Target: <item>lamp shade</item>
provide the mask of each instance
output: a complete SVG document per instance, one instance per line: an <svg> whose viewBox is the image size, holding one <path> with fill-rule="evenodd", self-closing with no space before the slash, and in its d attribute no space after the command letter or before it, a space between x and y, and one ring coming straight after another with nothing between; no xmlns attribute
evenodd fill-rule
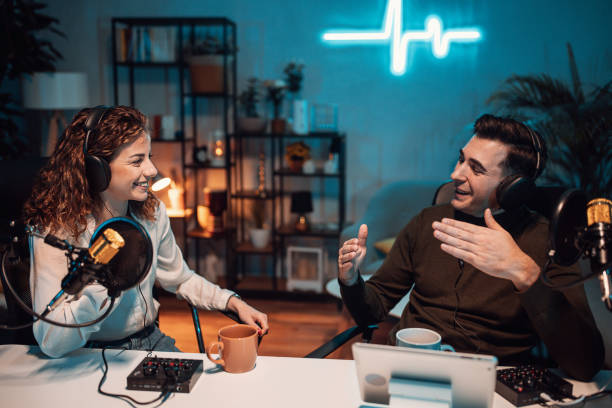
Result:
<svg viewBox="0 0 612 408"><path fill-rule="evenodd" d="M158 173L158 174L153 180L151 188L153 192L158 192L163 190L172 184L172 179L169 177L165 177L160 173Z"/></svg>
<svg viewBox="0 0 612 408"><path fill-rule="evenodd" d="M42 72L35 73L29 78L23 79L24 107L29 109L50 110L75 109L80 109L89 105L89 100L87 78L87 74L74 72Z"/></svg>
<svg viewBox="0 0 612 408"><path fill-rule="evenodd" d="M291 212L301 214L308 213L313 211L312 202L312 196L310 191L296 191L291 194Z"/></svg>

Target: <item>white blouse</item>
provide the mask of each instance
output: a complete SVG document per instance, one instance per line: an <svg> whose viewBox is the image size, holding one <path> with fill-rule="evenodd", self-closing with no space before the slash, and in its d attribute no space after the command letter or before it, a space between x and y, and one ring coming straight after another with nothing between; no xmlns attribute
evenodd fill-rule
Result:
<svg viewBox="0 0 612 408"><path fill-rule="evenodd" d="M83 346L88 340L118 340L126 337L153 323L160 305L152 296L152 290L156 280L165 289L176 294L178 298L186 300L197 307L209 310L225 310L232 292L208 281L188 267L175 240L164 204L160 202L153 221L145 220L134 217L147 231L153 244L153 263L148 273L140 284L122 292L116 300L112 311L104 320L91 326L80 328L65 328L40 321L34 322L33 333L43 352L52 357L60 357L67 353ZM37 237L30 237L30 281L34 311L41 313L51 300L61 289L61 281L68 271L68 261L63 251L44 243L44 239ZM86 286L78 295L70 296L45 317L64 323L83 323L94 320L103 313L110 302L106 288L97 283ZM96 227L94 217L89 215L86 230L73 245L81 247L87 247Z"/></svg>

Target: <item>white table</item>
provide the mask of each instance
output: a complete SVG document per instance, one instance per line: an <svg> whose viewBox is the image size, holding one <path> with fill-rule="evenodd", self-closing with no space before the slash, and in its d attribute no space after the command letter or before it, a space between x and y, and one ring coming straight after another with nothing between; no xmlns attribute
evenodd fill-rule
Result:
<svg viewBox="0 0 612 408"><path fill-rule="evenodd" d="M192 353L156 353L161 357L204 359L204 371L190 394L175 393L164 403L162 407L299 407L359 407L364 408L378 406L361 402L353 360L324 360L278 357L258 357L256 368L245 374L230 374L217 371L215 366L204 355ZM100 350L80 349L61 359L50 359L44 356L36 346L0 345L0 405L5 408L22 407L129 407L127 403L117 399L103 396L96 391L102 375L102 360ZM126 391L126 378L147 353L143 351L128 351L108 350L109 372L103 391L127 394L140 401L155 399L159 392ZM575 383L575 394L594 391L607 380L612 373L600 372L593 383ZM494 408L509 408L514 407L500 396L496 394L494 398ZM592 403L587 407L603 407L612 405L612 397Z"/></svg>

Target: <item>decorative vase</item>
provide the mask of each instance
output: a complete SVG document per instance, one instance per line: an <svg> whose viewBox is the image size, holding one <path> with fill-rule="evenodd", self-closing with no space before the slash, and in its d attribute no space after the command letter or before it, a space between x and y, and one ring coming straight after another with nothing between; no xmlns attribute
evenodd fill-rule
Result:
<svg viewBox="0 0 612 408"><path fill-rule="evenodd" d="M197 220L199 225L202 230L206 230L207 228L208 218L210 214L210 209L207 207L202 205L198 205L197 208Z"/></svg>
<svg viewBox="0 0 612 408"><path fill-rule="evenodd" d="M293 118L292 129L293 133L297 134L304 135L308 134L309 130L309 117L308 113L309 111L308 102L305 100L293 100Z"/></svg>
<svg viewBox="0 0 612 408"><path fill-rule="evenodd" d="M263 118L257 117L238 117L238 128L244 133L264 133L267 125L267 120Z"/></svg>
<svg viewBox="0 0 612 408"><path fill-rule="evenodd" d="M268 244L270 240L270 235L271 231L268 229L262 229L254 228L249 231L250 236L252 244L255 248L260 249L265 248Z"/></svg>
<svg viewBox="0 0 612 408"><path fill-rule="evenodd" d="M222 56L212 55L201 55L199 56L192 56L188 59L191 83L191 91L194 93L206 93L223 92L223 61Z"/></svg>
<svg viewBox="0 0 612 408"><path fill-rule="evenodd" d="M309 159L304 162L302 168L303 173L308 174L314 174L316 170L316 168L315 164L313 160Z"/></svg>
<svg viewBox="0 0 612 408"><path fill-rule="evenodd" d="M281 134L285 133L286 129L286 120L284 119L276 119L276 118L271 120L271 132L274 134Z"/></svg>

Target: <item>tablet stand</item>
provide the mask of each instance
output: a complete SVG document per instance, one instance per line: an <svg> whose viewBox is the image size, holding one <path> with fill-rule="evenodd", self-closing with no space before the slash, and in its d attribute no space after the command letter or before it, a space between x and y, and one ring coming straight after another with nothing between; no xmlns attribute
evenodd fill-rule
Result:
<svg viewBox="0 0 612 408"><path fill-rule="evenodd" d="M451 408L452 404L452 399L451 384L447 382L423 381L404 378L391 377L389 384L389 389L390 399L389 404L390 408Z"/></svg>

